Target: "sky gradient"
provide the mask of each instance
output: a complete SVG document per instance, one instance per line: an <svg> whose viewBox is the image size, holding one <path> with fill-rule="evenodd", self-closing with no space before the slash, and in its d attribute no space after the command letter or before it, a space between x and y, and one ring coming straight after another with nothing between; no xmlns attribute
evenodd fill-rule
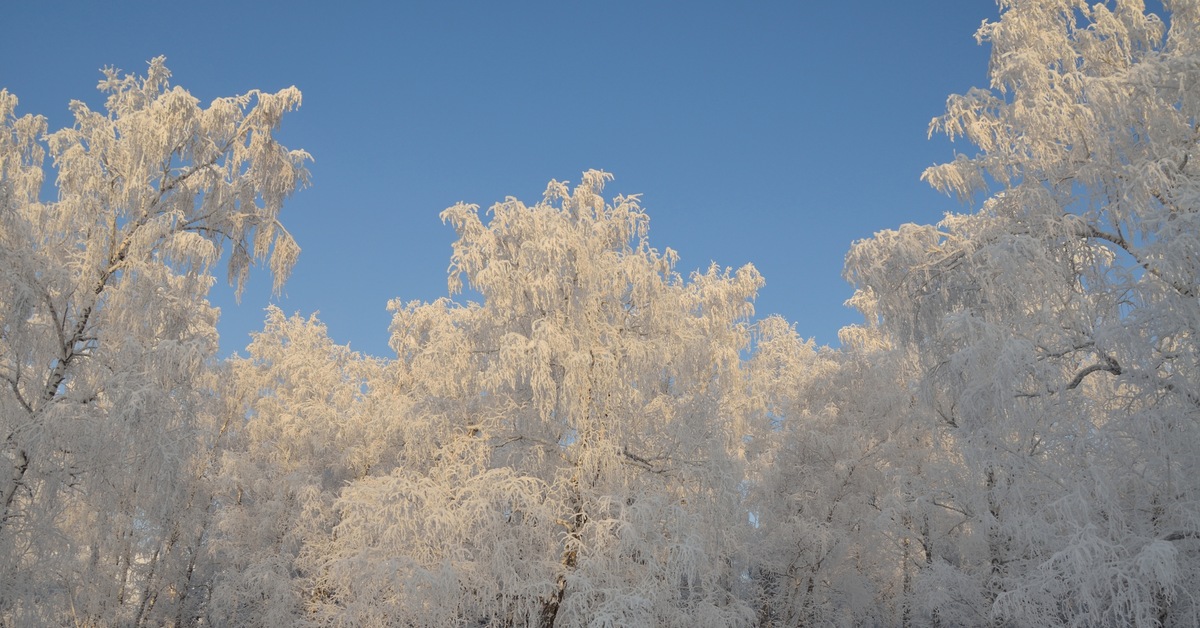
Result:
<svg viewBox="0 0 1200 628"><path fill-rule="evenodd" d="M861 319L842 304L852 292L840 273L850 242L907 222L929 223L963 207L918 180L923 168L974 148L926 136L930 119L942 113L947 96L986 83L988 49L973 40L980 21L998 16L992 0L720 3L612 2L245 3L57 2L52 0L7 6L0 46L0 85L21 99L18 113L43 113L54 130L70 123L67 106L71 98L102 106L96 84L105 65L141 74L150 58L165 54L174 81L204 102L256 88L271 91L295 84L304 94L304 106L284 119L282 143L312 153L312 186L294 196L280 217L304 250L283 295L273 298L266 269L256 269L239 306L224 283L215 288L211 300L222 308L222 355L244 350L250 332L261 328L267 303L305 315L318 311L334 340L370 354L389 357L387 300L431 300L444 296L453 230L439 221L439 211L461 200L486 208L510 195L533 204L552 178L577 183L583 170L597 168L615 174L605 196L640 193L650 220L652 246L678 250L683 274L715 262L727 267L753 263L767 279L756 306L759 316L779 313L820 344L836 344L838 329Z"/></svg>

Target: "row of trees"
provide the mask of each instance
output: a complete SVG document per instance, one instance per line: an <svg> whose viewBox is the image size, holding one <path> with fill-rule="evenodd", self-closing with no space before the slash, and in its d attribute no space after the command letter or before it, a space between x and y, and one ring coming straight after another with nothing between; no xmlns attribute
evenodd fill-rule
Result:
<svg viewBox="0 0 1200 628"><path fill-rule="evenodd" d="M1134 0L1092 6L1073 0L1013 0L977 35L992 45L991 86L952 98L932 129L970 140L980 151L924 173L935 188L984 202L978 210L925 226L907 225L854 244L845 263L865 325L843 329L841 349L816 348L778 316L754 320L752 302L763 280L751 266L680 274L673 251L652 248L637 196L604 198L605 172L587 172L576 187L552 181L541 202L495 204L486 223L475 206L456 205L441 215L457 232L448 280L452 294L469 285L482 302L392 303L391 359L363 356L331 341L320 322L271 310L244 358L216 361L215 311L205 300L219 262L237 287L254 261L267 261L279 285L299 250L277 219L283 201L306 182L305 153L282 148L271 135L299 92L253 93L199 106L156 59L144 79L105 72L106 112L73 103L74 127L48 134L43 118L15 115L16 98L0 95L0 434L0 625L328 625L399 626L1195 625L1200 618L1200 348L1200 174L1190 159L1200 133L1200 4L1171 2L1169 27ZM39 201L47 151L57 172L58 201Z"/></svg>

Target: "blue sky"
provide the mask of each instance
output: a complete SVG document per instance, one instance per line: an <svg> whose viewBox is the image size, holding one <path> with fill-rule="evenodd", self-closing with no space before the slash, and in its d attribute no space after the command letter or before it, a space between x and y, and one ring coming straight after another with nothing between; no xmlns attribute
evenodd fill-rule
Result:
<svg viewBox="0 0 1200 628"><path fill-rule="evenodd" d="M759 314L782 314L806 337L834 345L839 328L860 319L842 303L851 293L840 272L850 242L907 222L928 223L962 207L918 180L923 168L973 148L926 137L928 121L942 112L947 95L986 83L987 51L972 38L981 21L998 15L993 0L720 3L714 2L334 2L14 2L5 8L0 50L0 84L21 99L18 113L46 114L53 129L69 123L68 100L103 103L95 89L103 65L141 73L150 57L165 55L175 81L202 101L258 88L271 91L294 84L304 92L304 106L284 121L282 142L311 152L313 185L294 197L281 216L304 250L282 297L272 297L267 271L257 270L239 306L223 284L211 296L222 309L222 353L243 350L269 302L306 315L317 310L335 340L371 354L389 357L386 302L392 298L431 300L444 295L453 231L438 220L439 211L461 200L487 207L509 195L534 203L550 179L578 182L581 171L595 167L615 174L607 195L639 193L651 220L651 243L680 252L680 270L753 263L767 279L756 305Z"/></svg>

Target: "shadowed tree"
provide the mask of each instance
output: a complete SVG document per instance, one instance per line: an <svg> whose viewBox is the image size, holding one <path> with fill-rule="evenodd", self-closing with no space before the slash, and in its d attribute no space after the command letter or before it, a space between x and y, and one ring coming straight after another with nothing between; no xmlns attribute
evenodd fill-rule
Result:
<svg viewBox="0 0 1200 628"><path fill-rule="evenodd" d="M926 584L944 589L970 582L979 614L942 615L947 621L1058 625L1191 625L1200 620L1192 595L1200 586L1200 466L1200 360L1196 340L1200 325L1200 175L1194 159L1200 109L1198 32L1200 8L1189 2L1167 2L1170 27L1135 0L1099 3L1019 0L1001 3L1001 18L982 27L977 37L992 44L991 87L952 97L932 129L972 141L981 152L925 171L932 186L967 198L992 193L975 214L949 215L936 226L907 225L853 246L845 270L858 289L852 301L881 332L915 357L912 377L928 424L962 456L962 473L945 500L965 515L957 560L930 568Z"/></svg>

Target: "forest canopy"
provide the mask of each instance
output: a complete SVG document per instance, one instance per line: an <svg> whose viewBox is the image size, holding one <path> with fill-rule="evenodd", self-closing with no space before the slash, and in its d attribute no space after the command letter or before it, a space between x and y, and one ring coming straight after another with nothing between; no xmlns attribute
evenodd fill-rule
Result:
<svg viewBox="0 0 1200 628"><path fill-rule="evenodd" d="M651 245L648 214L637 195L611 195L609 173L587 170L577 183L551 181L533 205L511 197L486 209L459 203L440 214L455 233L445 299L391 303L390 356L366 356L332 341L320 320L271 309L243 356L219 359L211 290L218 271L240 292L253 265L266 265L280 288L301 251L285 226L287 198L308 184L307 154L278 143L279 122L301 103L296 88L220 98L202 107L156 58L143 76L104 71L102 112L73 101L71 127L50 131L45 117L18 113L16 96L0 92L0 625L649 626L945 625L1184 626L1200 624L1200 327L1200 166L1190 159L1200 137L1200 3L1168 2L1160 18L1138 1L1003 0L999 17L975 34L992 51L986 86L951 96L929 129L974 147L922 175L936 190L983 202L932 225L906 224L850 245L844 272L866 323L842 329L840 348L818 347L779 316L755 317L754 300L764 281L752 265L683 271L674 250Z"/></svg>

